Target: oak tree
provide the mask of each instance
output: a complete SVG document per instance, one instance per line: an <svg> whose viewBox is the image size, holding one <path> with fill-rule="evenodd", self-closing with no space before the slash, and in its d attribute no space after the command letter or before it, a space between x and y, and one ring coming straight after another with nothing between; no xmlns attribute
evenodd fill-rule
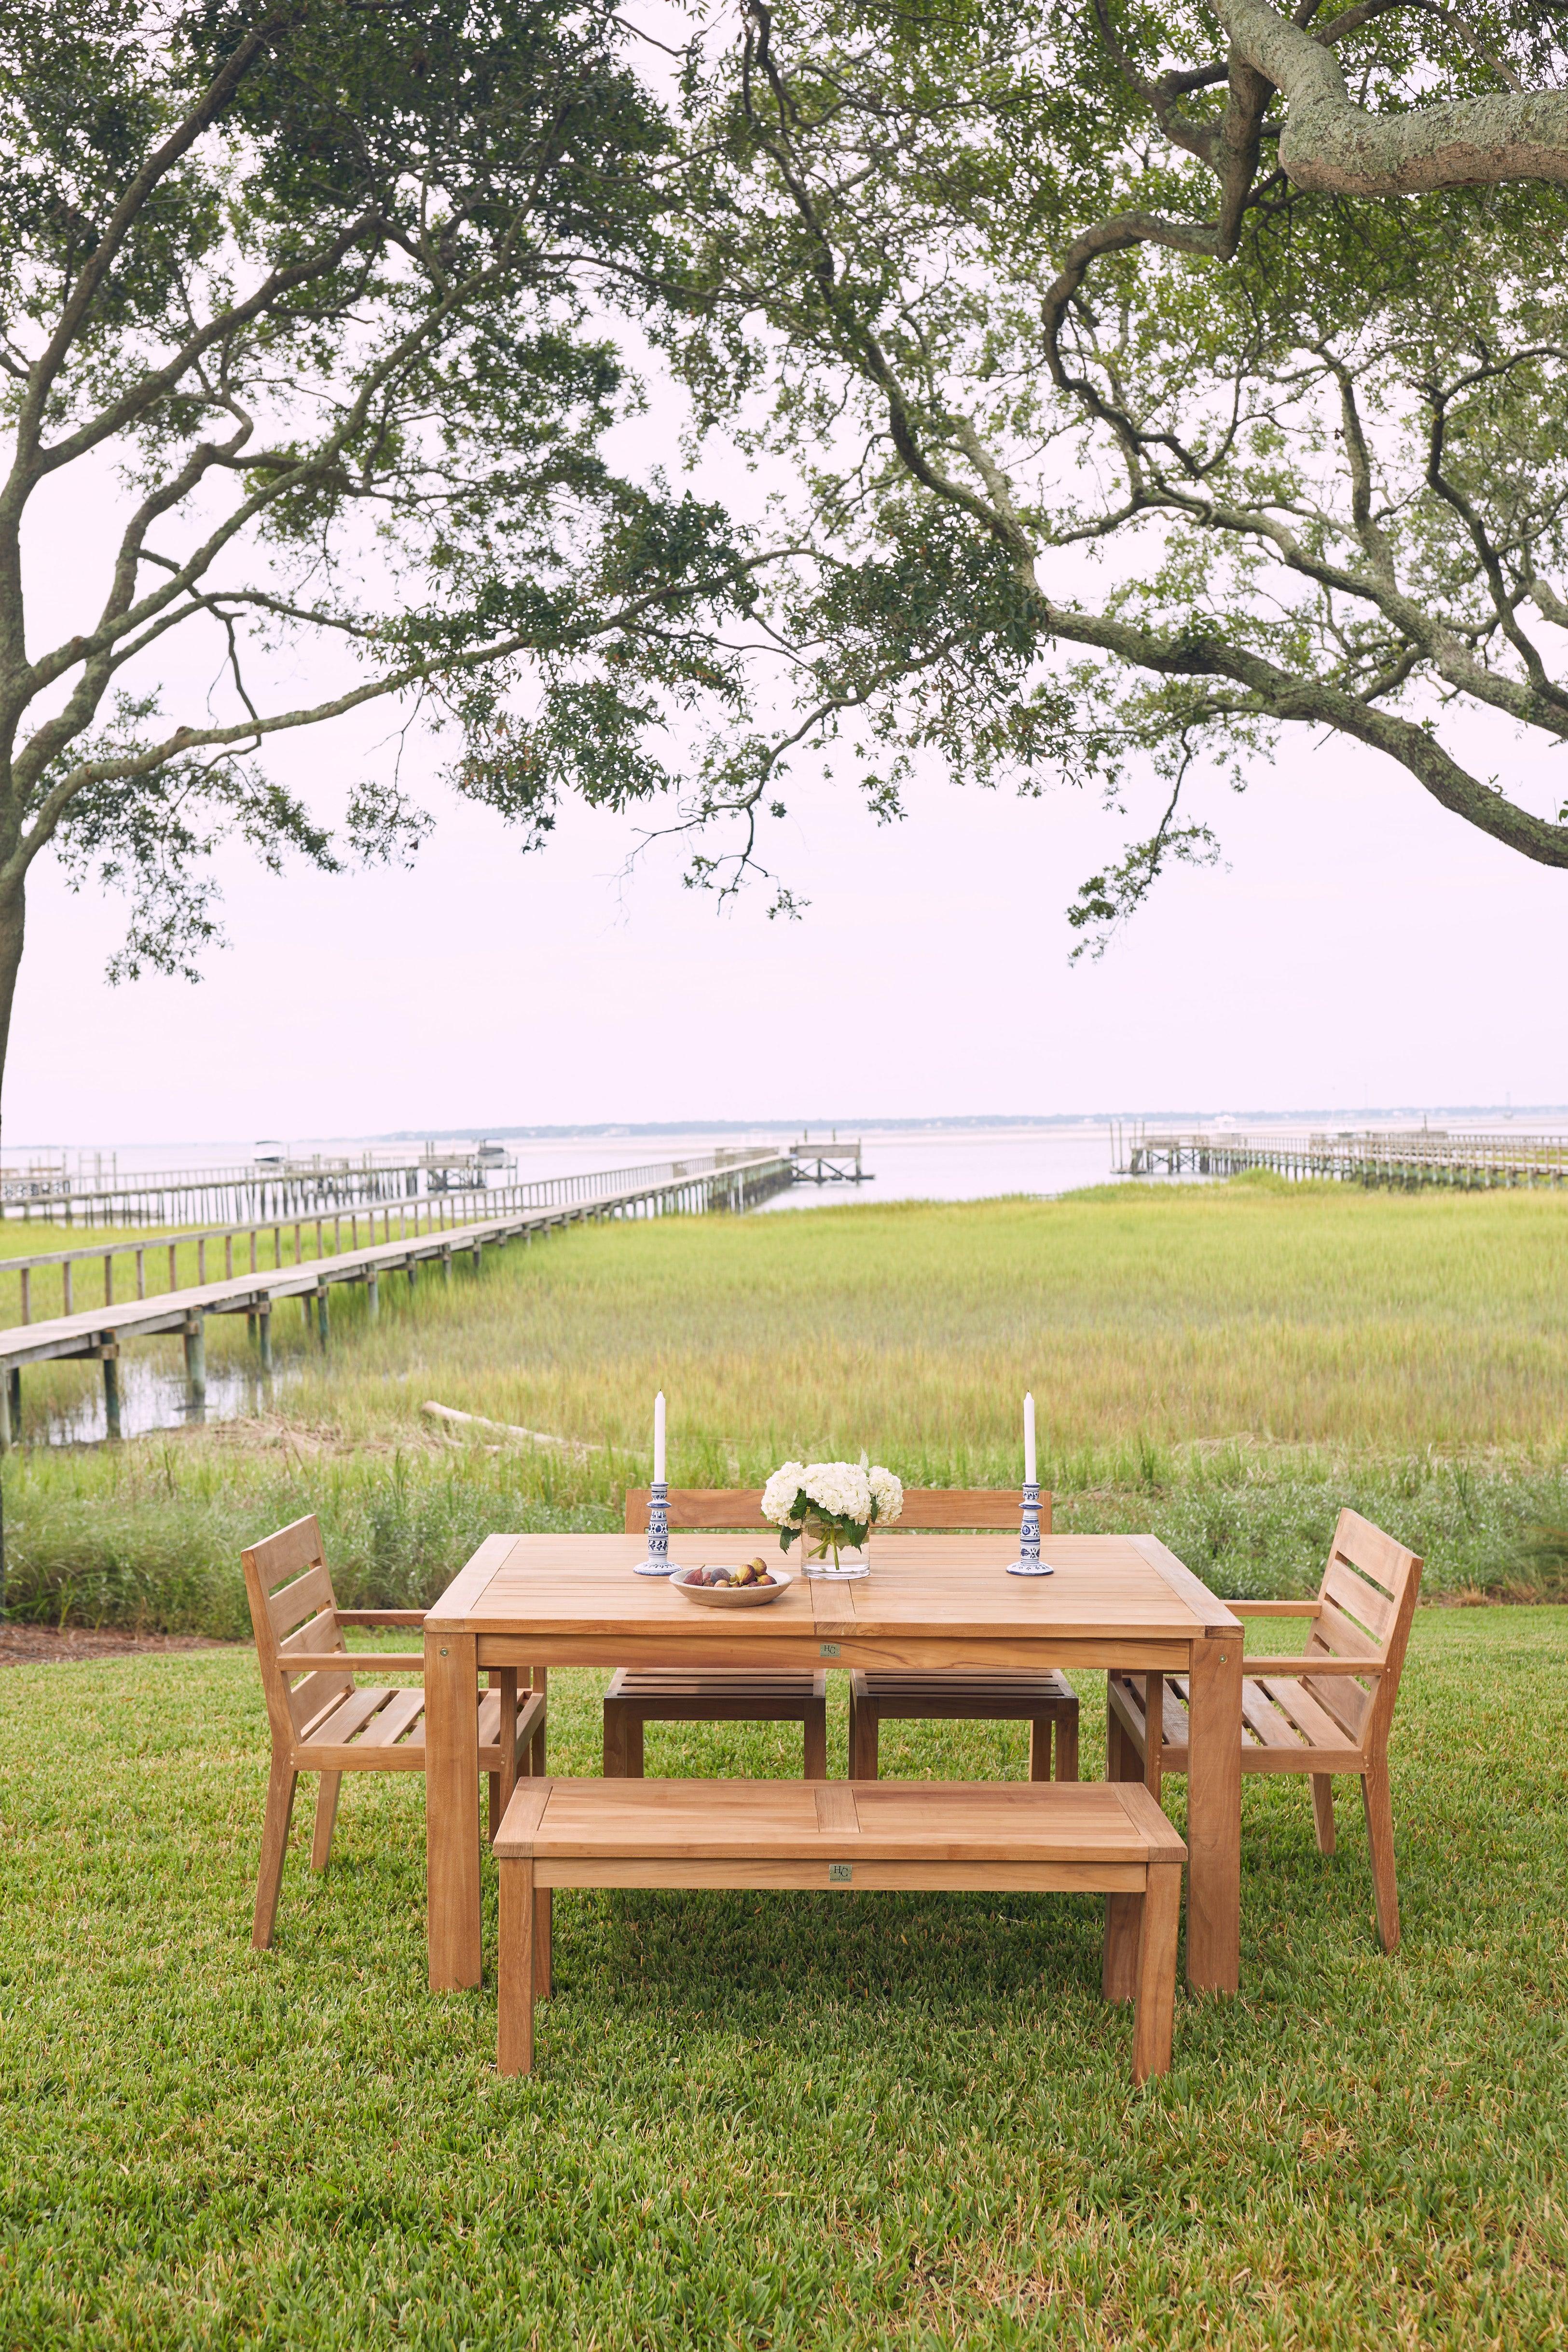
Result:
<svg viewBox="0 0 1568 2352"><path fill-rule="evenodd" d="M672 179L685 165L609 0L5 0L0 8L0 1068L22 948L28 870L52 850L78 880L122 885L132 903L121 968L185 969L216 922L207 853L236 834L274 865L292 851L324 866L406 845L427 820L401 797L391 756L333 819L268 772L271 739L381 702L455 728L453 779L538 839L563 790L618 807L666 787L660 734L694 705L736 708L742 688L723 629L750 605L758 556L711 504L611 465L605 438L639 398L616 330L658 298Z"/></svg>
<svg viewBox="0 0 1568 2352"><path fill-rule="evenodd" d="M1568 18L1536 0L741 0L740 26L694 57L689 89L693 152L710 155L679 362L707 420L742 420L759 446L795 452L814 558L770 591L808 701L792 723L712 777L707 811L757 822L799 746L854 736L874 807L892 814L912 753L934 751L960 779L1092 780L1118 807L1155 771L1158 812L1068 909L1082 949L1100 946L1173 860L1216 855L1194 779L1217 769L1239 787L1287 730L1370 747L1463 822L1544 866L1568 867L1568 810L1530 761L1568 742Z"/></svg>

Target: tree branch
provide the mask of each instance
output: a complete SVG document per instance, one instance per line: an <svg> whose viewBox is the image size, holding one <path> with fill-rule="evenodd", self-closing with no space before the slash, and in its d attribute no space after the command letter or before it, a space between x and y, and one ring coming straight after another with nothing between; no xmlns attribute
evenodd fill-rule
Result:
<svg viewBox="0 0 1568 2352"><path fill-rule="evenodd" d="M1524 179L1568 185L1568 92L1502 93L1417 107L1404 114L1376 114L1353 103L1338 60L1322 42L1287 20L1268 0L1212 0L1235 51L1282 92L1289 110L1279 150L1281 167L1296 186L1304 190L1376 197Z"/></svg>

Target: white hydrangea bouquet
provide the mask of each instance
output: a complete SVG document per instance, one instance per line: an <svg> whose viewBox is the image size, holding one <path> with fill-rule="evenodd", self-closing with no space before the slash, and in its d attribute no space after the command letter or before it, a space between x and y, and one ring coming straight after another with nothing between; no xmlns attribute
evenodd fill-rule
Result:
<svg viewBox="0 0 1568 2352"><path fill-rule="evenodd" d="M892 1522L901 1515L904 1493L900 1480L882 1465L871 1465L863 1453L858 1464L787 1462L774 1472L763 1491L762 1510L765 1518L779 1526L781 1549L786 1552L797 1536L803 1539L803 1570L808 1578L864 1576L868 1570L863 1552L872 1526Z"/></svg>

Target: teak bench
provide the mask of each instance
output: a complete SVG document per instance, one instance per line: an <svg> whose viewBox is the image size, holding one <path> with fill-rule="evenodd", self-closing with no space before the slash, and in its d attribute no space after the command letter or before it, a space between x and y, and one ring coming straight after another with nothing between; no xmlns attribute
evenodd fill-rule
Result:
<svg viewBox="0 0 1568 2352"><path fill-rule="evenodd" d="M519 1782L493 1843L500 1875L498 2070L508 2075L532 2069L534 1997L549 1992L550 1895L556 1886L837 1890L1099 1891L1108 1895L1102 1982L1107 1999L1134 2001L1133 2081L1170 2069L1184 1843L1142 1784L747 1781L535 1780Z"/></svg>

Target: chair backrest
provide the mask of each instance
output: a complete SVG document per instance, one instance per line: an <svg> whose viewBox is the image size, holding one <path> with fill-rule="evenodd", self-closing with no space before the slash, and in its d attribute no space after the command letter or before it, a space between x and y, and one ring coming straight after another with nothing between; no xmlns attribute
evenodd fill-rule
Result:
<svg viewBox="0 0 1568 2352"><path fill-rule="evenodd" d="M288 1662L290 1652L316 1654L346 1652L331 1579L325 1565L318 1520L310 1515L242 1551L242 1564L269 1720L275 1738L287 1743L301 1737L314 1721L354 1687L352 1672L312 1671L292 1683Z"/></svg>
<svg viewBox="0 0 1568 2352"><path fill-rule="evenodd" d="M878 1534L952 1530L1017 1530L1021 1496L1017 1489L905 1489L902 1517ZM671 1488L668 1499L668 1524L672 1528L739 1529L767 1528L761 1509L762 1489L711 1490ZM625 1527L627 1533L645 1533L647 1525L649 1489L626 1489ZM1050 1495L1042 1492L1039 1520L1043 1533L1050 1530Z"/></svg>
<svg viewBox="0 0 1568 2352"><path fill-rule="evenodd" d="M1352 1675L1302 1675L1303 1685L1371 1758L1384 1752L1422 1574L1422 1559L1353 1511L1343 1508L1339 1518L1320 1591L1320 1606L1306 1654L1381 1662L1385 1672L1364 1684Z"/></svg>

